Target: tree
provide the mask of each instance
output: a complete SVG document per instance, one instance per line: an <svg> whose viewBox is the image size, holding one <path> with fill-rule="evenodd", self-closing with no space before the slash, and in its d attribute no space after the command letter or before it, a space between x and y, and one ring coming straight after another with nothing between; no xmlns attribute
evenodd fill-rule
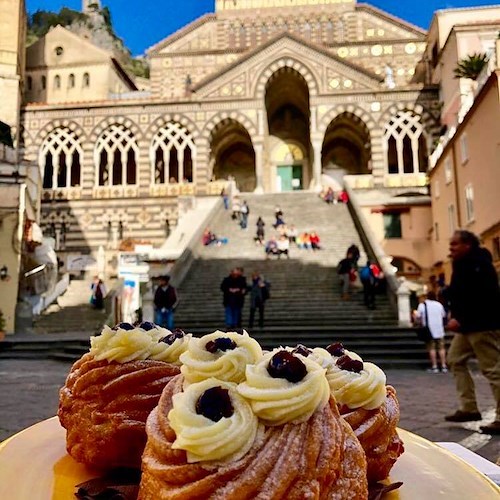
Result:
<svg viewBox="0 0 500 500"><path fill-rule="evenodd" d="M457 66L454 70L455 78L463 78L470 79L475 81L489 61L489 57L484 53L475 53L462 59L458 62Z"/></svg>

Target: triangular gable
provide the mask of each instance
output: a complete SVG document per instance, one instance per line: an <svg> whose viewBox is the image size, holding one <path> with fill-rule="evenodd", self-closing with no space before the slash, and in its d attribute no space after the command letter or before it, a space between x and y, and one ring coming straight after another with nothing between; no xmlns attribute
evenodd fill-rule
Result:
<svg viewBox="0 0 500 500"><path fill-rule="evenodd" d="M43 37L27 48L27 68L43 66L54 66L71 63L71 65L109 61L113 55L110 51L105 50L95 45L86 39L72 32L66 28L59 25L52 29ZM56 56L55 51L56 47L62 47L64 52L60 56Z"/></svg>
<svg viewBox="0 0 500 500"><path fill-rule="evenodd" d="M206 14L188 24L161 41L146 50L149 57L153 57L160 54L168 53L180 50L193 50L193 47L184 47L184 45L189 45L192 39L196 37L196 34L207 29L211 32L210 24L216 20L216 15L212 13L213 14ZM208 49L205 47L199 47L202 49Z"/></svg>
<svg viewBox="0 0 500 500"><path fill-rule="evenodd" d="M324 49L308 43L303 40L288 33L283 33L240 58L226 68L198 83L193 89L198 97L209 98L222 98L226 97L249 98L254 97L259 78L270 65L281 59L290 59L299 62L313 76L318 88L318 94L338 93L343 91L350 92L354 90L379 90L382 82L381 78L373 73L336 56Z"/></svg>
<svg viewBox="0 0 500 500"><path fill-rule="evenodd" d="M374 18L377 22L378 20L377 27L392 27L399 30L398 37L405 38L419 38L423 40L427 33L427 31L415 25L389 13L368 4L359 4L355 7L357 12L363 12ZM383 25L380 25L380 21L382 21Z"/></svg>

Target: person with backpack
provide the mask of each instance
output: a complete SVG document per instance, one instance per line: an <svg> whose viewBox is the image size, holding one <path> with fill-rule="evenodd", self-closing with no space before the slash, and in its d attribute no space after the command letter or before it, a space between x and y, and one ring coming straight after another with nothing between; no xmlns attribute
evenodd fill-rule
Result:
<svg viewBox="0 0 500 500"><path fill-rule="evenodd" d="M430 290L419 305L414 318L419 325L428 327L432 335L432 339L426 343L426 345L431 363L431 368L427 370L431 373L439 373L437 357L438 352L442 373L448 373L446 361L445 340L445 333L443 325L443 321L446 317L445 309L437 299L435 292Z"/></svg>
<svg viewBox="0 0 500 500"><path fill-rule="evenodd" d="M155 314L155 323L171 331L174 329L174 313L179 301L176 289L170 285L170 276L166 275L159 278L160 283L156 290L154 298Z"/></svg>
<svg viewBox="0 0 500 500"><path fill-rule="evenodd" d="M364 305L369 309L375 309L375 301L376 279L372 268L372 264L369 259L365 265L360 270L359 275L363 288Z"/></svg>
<svg viewBox="0 0 500 500"><path fill-rule="evenodd" d="M265 303L270 297L270 285L258 271L254 271L252 274L252 280L251 284L248 288L250 299L250 307L249 328L253 328L255 315L257 308L259 312L259 328L263 330L264 322L264 311Z"/></svg>
<svg viewBox="0 0 500 500"><path fill-rule="evenodd" d="M93 308L99 310L104 310L104 298L106 295L106 288L102 280L97 276L95 276L90 288L91 288L91 297L90 302Z"/></svg>

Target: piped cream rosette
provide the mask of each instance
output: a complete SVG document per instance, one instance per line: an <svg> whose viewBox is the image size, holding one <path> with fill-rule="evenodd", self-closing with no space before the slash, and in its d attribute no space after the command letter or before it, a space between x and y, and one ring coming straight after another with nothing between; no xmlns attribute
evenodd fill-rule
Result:
<svg viewBox="0 0 500 500"><path fill-rule="evenodd" d="M247 365L256 363L262 356L262 350L258 342L249 336L245 330L242 335L235 332L227 332L217 331L199 338L194 338L190 341L188 349L180 358L182 364L181 371L185 378L185 385L202 381L211 378L230 382L239 383L245 379L245 369ZM229 350L217 350L211 353L206 347L209 342L214 342L221 338L229 339L236 344L236 348Z"/></svg>
<svg viewBox="0 0 500 500"><path fill-rule="evenodd" d="M267 369L272 356L283 349L277 349L264 355L261 361L254 365L246 366L246 381L238 386L239 393L250 401L254 413L267 425L276 426L291 422L297 423L307 421L316 410L323 407L330 400L330 390L325 375L325 370L316 362L299 354L295 354L304 364L307 370L306 376L298 382L291 382L283 378L272 378Z"/></svg>
<svg viewBox="0 0 500 500"><path fill-rule="evenodd" d="M101 334L90 338L91 345L90 354L97 361L105 360L120 363L124 363L137 360L151 359L159 361L163 361L175 364L179 364L179 357L186 350L191 338L190 334L176 339L171 345L161 340L172 334L169 330L157 326L150 330L145 330L139 327L129 330L121 328L113 329L105 325Z"/></svg>
<svg viewBox="0 0 500 500"><path fill-rule="evenodd" d="M248 452L254 443L259 426L257 418L252 411L250 404L238 393L236 384L211 378L201 382L189 385L183 392L175 394L172 399L173 407L168 416L169 422L177 437L171 448L185 450L187 455L187 461L191 463L203 461L217 461L230 462L238 460ZM207 390L216 387L228 390L234 413L229 417L224 417L216 422L196 412L196 406L199 399Z"/></svg>
<svg viewBox="0 0 500 500"><path fill-rule="evenodd" d="M372 363L364 362L362 371L358 373L342 369L333 364L327 371L326 377L332 394L339 405L345 405L351 409L362 408L368 410L372 410L379 407L384 403L386 396L386 375L379 367Z"/></svg>
<svg viewBox="0 0 500 500"><path fill-rule="evenodd" d="M313 348L311 353L310 357L324 368L328 369L333 365L334 365L339 356L335 356L329 353L326 349L320 348ZM362 361L362 358L357 354L351 351L344 349L344 355L348 355L352 359Z"/></svg>

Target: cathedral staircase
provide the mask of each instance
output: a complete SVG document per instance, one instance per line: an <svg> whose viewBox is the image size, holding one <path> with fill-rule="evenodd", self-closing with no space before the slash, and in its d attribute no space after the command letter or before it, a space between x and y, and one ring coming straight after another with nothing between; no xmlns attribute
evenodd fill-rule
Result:
<svg viewBox="0 0 500 500"><path fill-rule="evenodd" d="M241 230L228 211L220 213L213 221L210 229L219 237L228 237L229 243L220 247L200 247L197 258L184 281L179 288L180 304L176 313L176 326L197 334L201 334L224 328L224 314L219 284L234 266L243 267L248 281L253 270L259 270L271 284L271 298L266 304L264 330L256 328L250 333L266 348L301 343L313 346L325 346L334 341L341 341L367 359L385 366L426 366L426 353L411 330L398 327L395 314L386 295L377 295L377 310L367 310L363 305L361 288L355 288L349 301L340 301L340 283L336 271L337 264L345 255L347 248L353 243L363 248L347 206L342 204L328 205L312 193L296 192L270 195L244 195L250 207L248 230ZM266 239L275 234L273 226L275 205L281 206L286 224L294 224L300 232L316 230L320 236L323 249L317 252L298 249L292 244L289 259L273 257L267 261L263 248L255 245L256 220L260 214L266 223ZM247 298L243 315L243 328L248 325L249 307ZM360 265L366 261L366 256L362 250Z"/></svg>

